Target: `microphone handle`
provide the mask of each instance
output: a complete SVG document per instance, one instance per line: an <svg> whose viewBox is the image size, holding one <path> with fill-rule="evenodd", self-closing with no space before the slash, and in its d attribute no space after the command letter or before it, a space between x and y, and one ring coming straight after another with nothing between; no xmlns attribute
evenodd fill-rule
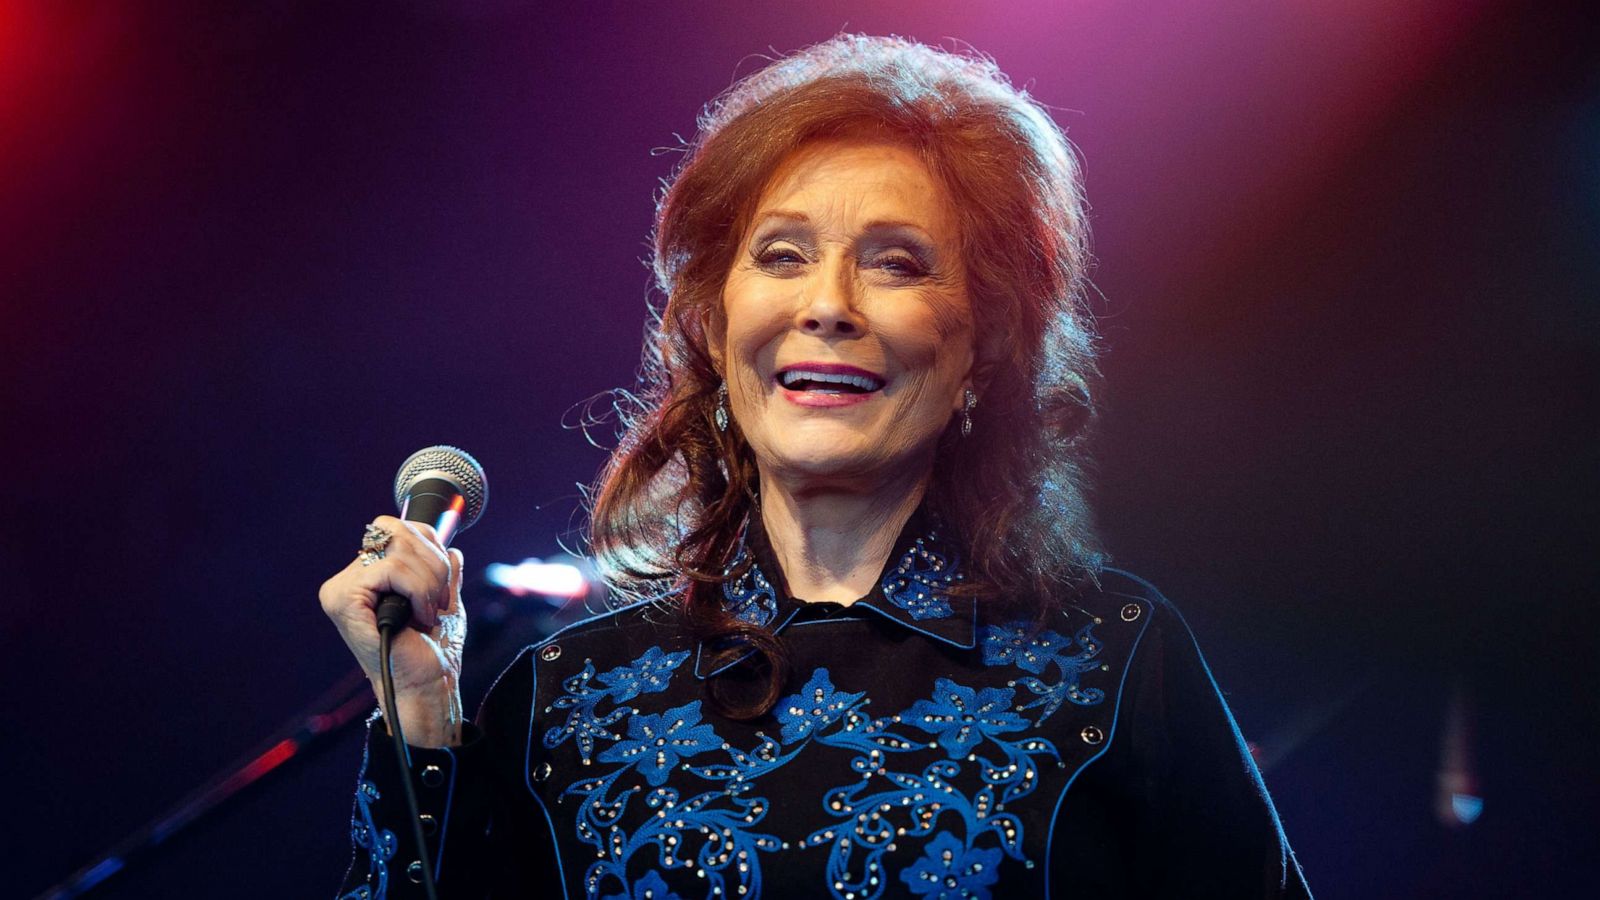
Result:
<svg viewBox="0 0 1600 900"><path fill-rule="evenodd" d="M465 499L460 487L448 479L432 477L419 480L410 487L399 517L407 521L427 524L432 527L443 545L448 546L461 519L465 506ZM377 625L380 631L397 631L405 626L412 616L409 599L394 593L389 593L380 598L376 611Z"/></svg>

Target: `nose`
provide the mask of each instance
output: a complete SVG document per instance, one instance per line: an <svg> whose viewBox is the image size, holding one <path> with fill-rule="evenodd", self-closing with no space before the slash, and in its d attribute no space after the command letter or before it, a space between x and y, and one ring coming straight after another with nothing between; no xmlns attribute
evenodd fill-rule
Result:
<svg viewBox="0 0 1600 900"><path fill-rule="evenodd" d="M816 278L806 285L804 297L796 316L795 327L802 332L819 337L850 336L861 333L864 329L864 322L857 309L856 295L857 287L851 267L836 258L831 264L821 266Z"/></svg>

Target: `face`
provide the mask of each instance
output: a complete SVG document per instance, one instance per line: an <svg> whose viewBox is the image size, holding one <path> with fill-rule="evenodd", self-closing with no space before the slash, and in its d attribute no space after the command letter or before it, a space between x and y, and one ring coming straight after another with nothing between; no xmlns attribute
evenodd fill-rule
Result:
<svg viewBox="0 0 1600 900"><path fill-rule="evenodd" d="M973 363L971 316L955 216L945 190L911 150L892 144L840 140L805 144L778 166L762 194L726 280L723 295L724 322L711 328L711 349L726 377L732 414L754 452L764 478L859 482L924 476L930 469L937 439L961 405Z"/></svg>

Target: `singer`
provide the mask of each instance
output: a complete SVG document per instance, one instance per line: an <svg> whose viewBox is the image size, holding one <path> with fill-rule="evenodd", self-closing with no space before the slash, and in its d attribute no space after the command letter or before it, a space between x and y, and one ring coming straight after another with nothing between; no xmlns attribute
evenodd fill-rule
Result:
<svg viewBox="0 0 1600 900"><path fill-rule="evenodd" d="M1082 305L1088 237L1077 162L1059 127L989 62L899 39L843 35L771 64L713 102L658 208L652 260L665 303L644 352L645 385L619 403L624 435L595 487L589 539L619 602L616 609L565 628L515 659L468 723L456 686L466 621L458 592L463 560L425 526L382 516L370 525L364 553L322 586L321 603L376 684L376 600L391 591L411 600L412 622L394 643L394 679L411 768L401 768L377 718L353 805L354 858L342 897L420 897L421 855L428 854L441 897L703 898L1054 897L1269 898L1309 896L1260 776L1182 618L1150 584L1105 564L1084 499L1085 438L1097 382L1092 325ZM415 845L401 779L413 779L427 846Z"/></svg>

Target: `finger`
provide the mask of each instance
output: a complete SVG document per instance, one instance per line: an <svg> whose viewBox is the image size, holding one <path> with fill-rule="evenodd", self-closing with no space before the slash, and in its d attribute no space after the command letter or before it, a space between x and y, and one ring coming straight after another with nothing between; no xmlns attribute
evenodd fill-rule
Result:
<svg viewBox="0 0 1600 900"><path fill-rule="evenodd" d="M365 569L361 585L374 595L374 605L384 594L395 593L408 600L412 614L411 625L423 630L431 629L435 623L437 598L446 586L433 573L418 565L414 560L402 555L385 558Z"/></svg>
<svg viewBox="0 0 1600 900"><path fill-rule="evenodd" d="M392 516L381 516L374 520L374 525L390 533L391 537L385 548L385 554L411 554L425 561L441 582L447 582L449 577L449 564L445 549L433 528L425 523L405 521Z"/></svg>
<svg viewBox="0 0 1600 900"><path fill-rule="evenodd" d="M459 668L461 655L466 637L467 619L462 601L458 597L452 605L450 612L440 614L434 635L440 649L451 666Z"/></svg>
<svg viewBox="0 0 1600 900"><path fill-rule="evenodd" d="M464 555L460 550L452 548L448 552L449 573L448 578L448 585L440 608L442 613L450 613L459 607L460 596L464 570Z"/></svg>
<svg viewBox="0 0 1600 900"><path fill-rule="evenodd" d="M403 533L411 534L418 539L439 549L442 556L443 546L433 526L423 522L416 522L401 519L395 516L384 515L376 518L372 523L395 535Z"/></svg>

